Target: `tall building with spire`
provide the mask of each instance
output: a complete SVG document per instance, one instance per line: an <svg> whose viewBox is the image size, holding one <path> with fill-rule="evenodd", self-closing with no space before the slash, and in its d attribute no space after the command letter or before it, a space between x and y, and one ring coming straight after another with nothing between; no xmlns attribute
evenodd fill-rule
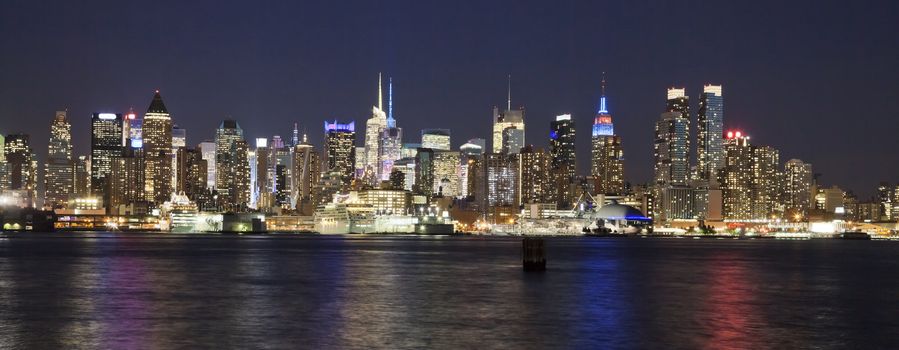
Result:
<svg viewBox="0 0 899 350"><path fill-rule="evenodd" d="M512 110L511 106L511 76L509 76L509 80L507 96L507 108L501 112L498 107L494 106L493 111L493 122L492 145L493 153L517 154L521 148L525 146L525 128L524 117L525 111L523 107L517 110Z"/></svg>
<svg viewBox="0 0 899 350"><path fill-rule="evenodd" d="M50 127L50 138L48 146L48 153L45 170L45 207L56 208L65 206L74 190L74 180L71 135L71 125L68 121L66 111L57 111Z"/></svg>
<svg viewBox="0 0 899 350"><path fill-rule="evenodd" d="M387 117L383 107L381 74L379 72L378 87L378 105L372 107L372 115L366 122L366 126L364 146L363 173L363 180L371 184L377 183L378 178L378 173L380 169L380 151L379 146L383 131L387 126Z"/></svg>
<svg viewBox="0 0 899 350"><path fill-rule="evenodd" d="M605 91L606 83L605 77L603 75L601 91L600 106L593 123L591 135L592 154L591 161L591 174L594 179L594 191L599 194L620 194L624 193L623 151L620 137L615 134L612 116L608 111Z"/></svg>
<svg viewBox="0 0 899 350"><path fill-rule="evenodd" d="M697 115L697 144L696 148L697 156L697 167L698 175L701 180L714 180L718 170L723 167L724 148L723 143L723 121L724 111L722 89L722 85L705 85L699 103L699 109Z"/></svg>
<svg viewBox="0 0 899 350"><path fill-rule="evenodd" d="M172 119L157 89L144 117L142 132L146 171L145 192L147 199L156 204L160 204L170 199L172 191Z"/></svg>
<svg viewBox="0 0 899 350"><path fill-rule="evenodd" d="M394 162L401 158L402 142L402 129L397 126L394 118L392 78L388 78L388 109L386 125L381 134L379 146L379 150L380 154L379 158L380 162L379 177L381 181L389 180L393 167Z"/></svg>

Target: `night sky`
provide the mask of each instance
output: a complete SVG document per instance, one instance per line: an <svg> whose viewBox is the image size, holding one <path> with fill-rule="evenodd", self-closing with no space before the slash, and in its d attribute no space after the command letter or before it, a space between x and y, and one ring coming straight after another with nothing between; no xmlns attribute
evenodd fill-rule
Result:
<svg viewBox="0 0 899 350"><path fill-rule="evenodd" d="M45 158L50 121L56 110L68 108L76 154L89 154L89 120L92 112L145 112L155 89L159 88L176 124L187 129L190 146L212 137L223 117L237 118L248 139L279 134L287 141L294 121L320 146L323 119L354 120L362 126L376 100L378 71L393 77L395 115L407 142L419 142L419 130L428 127L452 128L454 148L473 137L489 138L492 106L506 104L506 76L511 73L513 106L526 106L527 141L541 147L547 145L549 121L557 114L572 113L578 125L578 164L584 173L589 165L589 128L598 103L602 71L607 72L609 107L626 153L626 180L638 184L651 179L653 125L664 108L666 87L687 86L694 113L703 83L724 84L726 129L740 128L756 142L780 149L782 162L795 157L812 163L825 185L836 184L868 197L879 181L899 182L899 1L846 1L832 2L628 1L605 2L593 1L332 1L320 3L193 1L7 1L0 2L0 133L29 132L40 159Z"/></svg>

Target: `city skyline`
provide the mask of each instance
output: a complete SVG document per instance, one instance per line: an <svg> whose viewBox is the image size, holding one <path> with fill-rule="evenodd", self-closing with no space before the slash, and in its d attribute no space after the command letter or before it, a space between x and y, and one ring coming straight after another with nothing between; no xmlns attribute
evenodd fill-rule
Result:
<svg viewBox="0 0 899 350"><path fill-rule="evenodd" d="M17 84L0 84L0 133L29 133L38 151L49 135L45 122L55 111L68 109L75 155L87 154L89 127L83 122L94 112L126 113L131 108L142 110L148 92L162 90L174 122L188 130L188 145L213 139L215 125L230 116L243 124L248 138L280 135L287 140L292 136L285 130L297 123L313 144L322 145L321 120L352 120L363 126L377 95L371 90L373 77L379 70L394 78L396 116L409 136L424 128L453 129L453 149L472 138L489 138L490 108L505 105L507 76L512 75L512 105L527 108L527 143L547 147L546 126L555 115L570 114L579 126L589 125L598 106L601 74L607 72L612 113L626 153L626 179L635 184L652 179L652 125L658 117L663 89L686 86L694 112L704 84L722 84L728 97L725 129L742 129L759 142L779 148L782 160L797 158L815 165L815 172L823 174L822 182L837 184L867 198L878 181L892 181L899 168L891 162L859 172L856 164L871 164L890 155L895 118L883 118L899 108L890 96L895 92L896 71L884 69L897 48L879 44L891 38L889 15L896 8L817 6L814 16L795 3L768 14L769 5L725 4L715 9L667 5L626 7L616 4L564 3L552 8L540 28L553 28L546 35L527 29L493 29L477 22L502 7L523 20L540 16L535 8L504 3L478 4L464 14L436 5L360 4L344 14L312 5L304 13L327 15L349 25L342 32L348 41L337 48L327 43L332 33L319 40L304 33L295 21L320 21L305 15L294 21L263 21L291 7L250 9L247 19L228 29L197 16L200 6L169 15L164 2L157 10L132 5L72 7L65 4L3 4L3 18L1 42L20 53L0 58L0 65ZM578 128L578 169L581 174L588 168L589 128ZM708 18L717 26L715 32L702 31L703 25L689 21L673 28L658 20L670 15L688 19ZM156 29L148 36L141 24L162 12L175 25ZM394 20L367 34L357 22L380 15ZM754 31L740 30L763 11L772 24ZM105 18L134 18L118 31L105 31ZM220 5L212 11L227 18L243 12L239 6ZM371 60L337 60L349 50L369 52ZM26 20L40 14L55 25L38 28ZM188 48L188 43L204 38L212 40L207 51ZM582 13L596 14L596 29L579 23ZM53 55L29 42L60 43ZM659 54L676 46L685 54L658 60ZM161 60L147 60L151 52L170 52ZM548 39L568 33L573 39L556 42ZM431 20L419 34L408 29ZM867 135L847 145L846 135ZM482 53L504 51L513 54L484 57ZM100 65L116 52L123 59ZM727 12L729 23L714 16ZM650 35L648 44L633 38ZM227 49L235 55L211 55ZM832 51L834 40L844 49ZM301 40L290 40L287 34L297 34ZM459 32L441 28L458 28L471 24ZM37 151L41 164L47 154ZM847 112L852 114L852 123L845 122ZM473 44L462 37L478 37ZM795 25L806 18L808 26Z"/></svg>

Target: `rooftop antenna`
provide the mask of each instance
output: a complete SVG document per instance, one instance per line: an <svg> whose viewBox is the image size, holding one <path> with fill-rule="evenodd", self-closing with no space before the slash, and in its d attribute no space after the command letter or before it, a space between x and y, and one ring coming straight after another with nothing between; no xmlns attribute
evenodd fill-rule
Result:
<svg viewBox="0 0 899 350"><path fill-rule="evenodd" d="M511 110L511 74L509 74L507 78L508 78L508 82L507 101L507 110Z"/></svg>
<svg viewBox="0 0 899 350"><path fill-rule="evenodd" d="M379 110L383 111L382 89L382 76L380 71L379 73L378 92L378 106Z"/></svg>
<svg viewBox="0 0 899 350"><path fill-rule="evenodd" d="M608 113L608 111L606 105L606 96L605 92L606 84L605 72L602 73L601 88L601 95L600 108L599 113Z"/></svg>
<svg viewBox="0 0 899 350"><path fill-rule="evenodd" d="M388 77L388 118L389 120L393 120L393 113L392 88L392 77Z"/></svg>

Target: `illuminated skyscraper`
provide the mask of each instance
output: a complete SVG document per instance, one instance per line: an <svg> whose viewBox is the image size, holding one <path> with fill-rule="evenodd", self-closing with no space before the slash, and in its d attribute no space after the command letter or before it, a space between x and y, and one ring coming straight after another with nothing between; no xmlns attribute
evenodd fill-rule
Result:
<svg viewBox="0 0 899 350"><path fill-rule="evenodd" d="M600 105L592 127L592 145L591 174L595 180L594 190L600 194L623 194L624 190L623 159L623 151L620 137L615 135L612 117L607 108L605 90L605 78L603 78Z"/></svg>
<svg viewBox="0 0 899 350"><path fill-rule="evenodd" d="M433 157L433 193L447 197L454 197L459 196L460 192L459 168L460 160L460 154L458 151L442 150L434 150Z"/></svg>
<svg viewBox="0 0 899 350"><path fill-rule="evenodd" d="M381 167L379 146L384 129L387 128L387 117L383 108L382 91L381 76L379 73L378 88L378 105L372 107L372 116L366 122L363 169L363 179L370 184L374 184L379 180L378 173Z"/></svg>
<svg viewBox="0 0 899 350"><path fill-rule="evenodd" d="M481 202L478 206L484 211L488 211L497 207L517 207L519 195L518 161L516 153L512 155L500 153L484 153L479 169L478 178L476 186L476 199Z"/></svg>
<svg viewBox="0 0 899 350"><path fill-rule="evenodd" d="M670 111L661 114L660 120L656 121L655 132L654 153L655 163L655 183L661 185L684 186L688 185L689 175L689 120L681 112Z"/></svg>
<svg viewBox="0 0 899 350"><path fill-rule="evenodd" d="M451 134L449 129L435 129L423 129L421 132L421 147L436 150L451 150Z"/></svg>
<svg viewBox="0 0 899 350"><path fill-rule="evenodd" d="M753 219L753 196L752 192L753 184L753 151L749 143L749 139L740 132L729 132L725 144L725 165L721 172L719 181L721 185L723 200L723 215L726 220L744 221Z"/></svg>
<svg viewBox="0 0 899 350"><path fill-rule="evenodd" d="M720 171L719 175L723 197L724 219L734 221L765 220L778 215L777 210L778 196L781 187L780 176L777 169L780 154L777 150L767 146L751 146L748 137L739 132L729 131L725 140L725 167Z"/></svg>
<svg viewBox="0 0 899 350"><path fill-rule="evenodd" d="M717 171L723 166L723 158L724 154L723 145L723 119L724 113L722 89L722 85L706 85L700 98L697 119L697 165L699 178L703 180L715 179Z"/></svg>
<svg viewBox="0 0 899 350"><path fill-rule="evenodd" d="M207 188L211 190L215 190L216 176L216 146L215 142L205 141L200 143L198 147L201 150L203 159L206 161L207 167Z"/></svg>
<svg viewBox="0 0 899 350"><path fill-rule="evenodd" d="M520 187L519 191L519 203L525 204L530 203L544 203L549 201L556 184L552 181L558 174L554 174L555 171L552 163L556 159L551 154L543 149L536 149L531 145L523 147L518 156L518 173ZM567 177L567 174L560 174L563 175Z"/></svg>
<svg viewBox="0 0 899 350"><path fill-rule="evenodd" d="M182 148L186 147L187 139L186 130L173 124L172 129L172 161L171 170L172 168L171 178L172 188L178 188L178 184L183 181L177 177L181 175L181 173L177 168L177 164L178 150Z"/></svg>
<svg viewBox="0 0 899 350"><path fill-rule="evenodd" d="M5 141L4 151L9 173L9 189L18 191L22 191L25 201L24 206L34 206L34 198L35 194L37 177L37 162L35 154L30 144L30 137L26 134L11 134L6 136Z"/></svg>
<svg viewBox="0 0 899 350"><path fill-rule="evenodd" d="M329 173L336 172L339 176L343 188L347 188L351 183L353 179L356 153L355 142L355 126L353 121L347 124L340 124L336 120L332 123L324 122L325 140L325 172Z"/></svg>
<svg viewBox="0 0 899 350"><path fill-rule="evenodd" d="M96 197L101 197L108 201L108 196L106 192L107 184L105 180L107 175L112 171L112 162L114 158L122 155L124 151L123 132L123 116L120 114L104 113L94 113L92 117L91 156L90 162L91 170L91 194Z"/></svg>
<svg viewBox="0 0 899 350"><path fill-rule="evenodd" d="M708 190L693 188L690 177L690 152L689 109L688 98L685 94L685 89L670 88L667 92L666 112L662 113L655 125L654 134L654 185L653 190L656 207L655 219L659 222L665 222L673 220L689 220L707 217Z"/></svg>
<svg viewBox="0 0 899 350"><path fill-rule="evenodd" d="M315 198L318 187L318 183L321 173L321 168L320 157L312 144L308 143L304 134L303 141L294 147L294 168L296 184L296 191L297 203L304 201L311 202Z"/></svg>
<svg viewBox="0 0 899 350"><path fill-rule="evenodd" d="M419 148L416 154L414 163L415 179L413 189L416 193L427 196L431 196L435 194L434 189L434 150L427 148Z"/></svg>
<svg viewBox="0 0 899 350"><path fill-rule="evenodd" d="M672 87L667 90L667 97L666 112L679 112L683 118L690 119L690 115L689 98L686 94L686 88L676 88Z"/></svg>
<svg viewBox="0 0 899 350"><path fill-rule="evenodd" d="M170 199L172 191L172 120L157 89L144 117L142 132L146 170L145 193L149 201L160 204Z"/></svg>
<svg viewBox="0 0 899 350"><path fill-rule="evenodd" d="M401 158L402 146L402 128L397 127L396 122L393 116L393 99L392 78L388 78L388 111L386 128L383 129L380 139L379 147L380 157L379 155L380 163L379 176L381 181L389 180L394 163Z"/></svg>
<svg viewBox="0 0 899 350"><path fill-rule="evenodd" d="M272 166L271 162L272 158L271 150L268 146L268 139L264 138L257 138L255 145L254 160L251 160L251 173L253 177L253 197L255 201L250 200L256 208L267 208L272 206L274 201L273 188L274 184Z"/></svg>
<svg viewBox="0 0 899 350"><path fill-rule="evenodd" d="M120 154L112 158L111 163L111 170L106 178L107 186L104 204L111 214L125 214L126 211L119 210L120 206L127 206L130 204L147 201L146 195L144 191L146 182L144 150L141 148L134 148L131 144L132 140L128 139Z"/></svg>
<svg viewBox="0 0 899 350"><path fill-rule="evenodd" d="M787 219L799 218L808 217L808 211L812 204L813 191L814 185L814 173L812 170L812 165L804 162L798 159L790 159L784 165L784 205L787 215Z"/></svg>
<svg viewBox="0 0 899 350"><path fill-rule="evenodd" d="M71 126L67 119L66 111L57 111L50 127L50 138L48 146L48 153L44 176L45 184L45 207L54 208L63 207L68 201L74 190L74 177L72 155L71 132Z"/></svg>
<svg viewBox="0 0 899 350"><path fill-rule="evenodd" d="M460 146L461 161L460 170L460 196L464 198L476 195L475 187L478 171L478 167L481 161L484 151L486 143L485 139L473 139Z"/></svg>
<svg viewBox="0 0 899 350"><path fill-rule="evenodd" d="M779 167L779 151L769 146L754 146L753 151L752 167L753 175L753 206L752 217L756 219L766 219L780 216L778 205L780 203L781 187ZM842 193L840 192L840 199L842 199Z"/></svg>
<svg viewBox="0 0 899 350"><path fill-rule="evenodd" d="M203 157L202 150L198 148L179 147L176 156L176 165L178 182L175 189L178 194L183 193L191 200L199 203L205 199L201 198L208 193L207 184L208 169L206 161Z"/></svg>
<svg viewBox="0 0 899 350"><path fill-rule="evenodd" d="M492 147L493 153L500 153L517 154L521 148L525 146L525 129L524 116L525 112L523 107L517 110L512 110L511 105L511 82L509 85L507 103L507 107L505 111L500 112L498 107L494 106L493 111L493 120ZM512 78L509 78L510 83Z"/></svg>
<svg viewBox="0 0 899 350"><path fill-rule="evenodd" d="M577 173L576 162L575 139L576 134L575 123L570 114L558 115L550 124L550 143L551 169L542 169L546 174L548 183L545 192L537 200L548 202L555 202L563 208L567 208L575 199L570 186ZM522 183L528 181L522 176ZM526 194L522 193L523 199Z"/></svg>
<svg viewBox="0 0 899 350"><path fill-rule="evenodd" d="M9 173L8 164L6 160L5 153L5 137L0 133L0 191L9 189Z"/></svg>
<svg viewBox="0 0 899 350"><path fill-rule="evenodd" d="M89 156L82 155L74 160L74 169L73 198L83 198L91 196L91 164Z"/></svg>
<svg viewBox="0 0 899 350"><path fill-rule="evenodd" d="M220 204L227 209L233 210L238 209L243 205L250 205L250 173L248 155L249 149L243 138L243 132L236 120L224 120L217 130L215 139L216 149L216 188Z"/></svg>

